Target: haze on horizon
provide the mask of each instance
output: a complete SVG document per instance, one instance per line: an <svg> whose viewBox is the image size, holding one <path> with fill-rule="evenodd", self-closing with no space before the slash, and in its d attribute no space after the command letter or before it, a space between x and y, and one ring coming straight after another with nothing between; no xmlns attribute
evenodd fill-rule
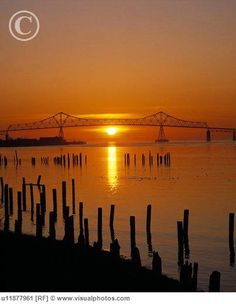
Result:
<svg viewBox="0 0 236 304"><path fill-rule="evenodd" d="M0 4L0 33L2 42L0 51L1 73L0 82L1 102L0 127L16 122L25 122L44 118L61 111L79 116L107 114L144 116L161 110L183 119L206 121L214 125L235 127L236 107L236 42L235 38L236 26L236 2L232 0L225 1L217 0L144 0L112 1L108 0L70 1L60 0L47 2L40 0L33 1L27 0L10 1L2 0ZM27 43L22 43L12 38L8 30L8 22L13 13L23 9L30 10L38 16L41 26L39 35L33 40Z"/></svg>

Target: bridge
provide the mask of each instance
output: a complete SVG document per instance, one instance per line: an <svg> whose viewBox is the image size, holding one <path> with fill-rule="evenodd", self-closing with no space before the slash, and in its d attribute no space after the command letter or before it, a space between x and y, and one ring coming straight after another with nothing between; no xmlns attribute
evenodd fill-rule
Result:
<svg viewBox="0 0 236 304"><path fill-rule="evenodd" d="M150 115L139 118L119 118L113 119L105 118L107 119L97 118L99 119L91 118L82 118L70 115L63 112L60 112L56 114L45 119L33 122L25 123L12 124L8 126L8 128L4 130L0 130L0 134L5 136L6 140L9 138L9 133L19 131L39 130L46 129L59 129L59 137L64 138L64 128L75 127L98 126L112 126L116 125L137 126L142 126L159 127L159 134L156 142L164 142L168 141L165 135L164 128L177 128L198 129L202 129L206 130L206 137L207 141L211 141L211 132L230 132L234 141L236 140L236 128L230 128L209 126L207 122L203 122L186 120L180 119L170 115L164 112L160 112Z"/></svg>

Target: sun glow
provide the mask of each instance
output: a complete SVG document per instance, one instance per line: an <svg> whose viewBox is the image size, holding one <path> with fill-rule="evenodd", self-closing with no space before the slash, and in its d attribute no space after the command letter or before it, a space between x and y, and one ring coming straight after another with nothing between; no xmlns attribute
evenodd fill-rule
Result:
<svg viewBox="0 0 236 304"><path fill-rule="evenodd" d="M113 127L110 127L105 130L107 134L111 136L116 134L117 132L117 128Z"/></svg>

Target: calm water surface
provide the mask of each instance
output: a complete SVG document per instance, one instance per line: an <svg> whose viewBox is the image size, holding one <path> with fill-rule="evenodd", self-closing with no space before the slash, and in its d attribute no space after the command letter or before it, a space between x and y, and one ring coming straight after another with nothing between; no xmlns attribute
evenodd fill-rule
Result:
<svg viewBox="0 0 236 304"><path fill-rule="evenodd" d="M76 213L75 218L76 238L78 234L78 205L80 201L84 202L84 216L89 218L90 234L90 241L96 240L97 208L103 207L104 224L103 228L104 238L104 248L109 248L110 239L109 226L109 213L111 204L116 204L115 217L115 233L121 245L121 255L130 256L129 233L129 215L136 215L137 245L139 247L143 264L150 268L152 259L147 246L145 227L146 208L147 204L152 203L152 241L153 249L158 251L163 260L163 271L170 276L178 278L176 222L183 219L183 209L190 209L190 224L189 228L190 250L190 262L199 262L199 287L207 291L209 275L214 270L219 270L221 274L221 290L226 291L236 291L236 271L229 263L228 240L228 212L236 212L236 144L231 142L207 143L198 143L171 143L164 145L141 145L116 147L114 144L107 147L91 146L78 146L18 148L18 156L22 158L22 165L15 169L13 161L15 148L1 149L0 153L9 157L11 160L6 168L0 167L0 175L4 177L4 181L14 188L15 192L21 190L22 177L25 176L27 182L36 182L38 174L42 174L42 182L46 184L48 210L52 210L52 188L58 187L59 192L59 215L61 211L61 182L65 179L68 183L68 205L71 205L71 179L75 177L76 187ZM52 160L53 156L63 154L81 152L88 157L87 165L82 167L65 167L55 166ZM155 159L152 167L141 165L141 156L143 152L148 159L149 150L153 154L171 152L172 158L171 167L157 167ZM35 224L30 221L30 210L23 214L23 232L35 235ZM57 232L57 238L62 238L64 231L63 222L58 215ZM131 164L127 168L124 163L124 153L131 153ZM42 165L39 160L41 156L48 156L50 161L48 166ZM37 157L36 167L32 167L30 160L31 156ZM133 154L137 154L137 165L133 166ZM15 213L9 225L13 229ZM1 226L3 226L3 213L1 209ZM43 234L48 235L47 223ZM38 201L38 194L35 190L35 200ZM16 207L16 192L14 203Z"/></svg>

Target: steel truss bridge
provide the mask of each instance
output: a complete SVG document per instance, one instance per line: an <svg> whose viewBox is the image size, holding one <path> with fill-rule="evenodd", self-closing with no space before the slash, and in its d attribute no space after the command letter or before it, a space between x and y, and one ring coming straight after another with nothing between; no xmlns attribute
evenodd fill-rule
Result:
<svg viewBox="0 0 236 304"><path fill-rule="evenodd" d="M59 137L64 138L64 128L74 127L99 126L118 126L122 125L131 126L142 126L159 127L159 133L158 137L156 141L161 142L168 141L165 135L164 128L179 128L198 129L202 129L206 130L206 137L207 141L211 141L211 132L230 132L232 135L232 139L236 141L236 129L234 128L215 127L209 126L207 122L191 121L180 119L170 115L164 112L160 112L140 118L119 118L113 119L105 118L107 119L97 118L99 119L91 118L82 118L70 115L63 112L60 112L56 114L45 119L33 122L25 123L13 124L9 125L7 129L3 130L0 130L0 134L5 136L7 140L9 137L9 133L19 131L39 130L46 129L59 129Z"/></svg>

